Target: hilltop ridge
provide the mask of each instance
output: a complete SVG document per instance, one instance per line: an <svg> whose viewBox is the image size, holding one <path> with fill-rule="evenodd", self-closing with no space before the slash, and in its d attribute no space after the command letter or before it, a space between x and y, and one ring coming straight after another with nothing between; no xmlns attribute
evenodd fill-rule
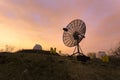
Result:
<svg viewBox="0 0 120 80"><path fill-rule="evenodd" d="M8 53L0 54L0 80L120 80L120 64L115 61L117 60L113 60L109 63L104 63L102 62L98 59L92 60L86 63L81 63L81 62L76 60L75 58L71 58L66 56L50 55L44 55L42 54L46 52L48 51L41 51L42 53L32 53L20 52L15 54ZM118 61L120 60L119 58Z"/></svg>

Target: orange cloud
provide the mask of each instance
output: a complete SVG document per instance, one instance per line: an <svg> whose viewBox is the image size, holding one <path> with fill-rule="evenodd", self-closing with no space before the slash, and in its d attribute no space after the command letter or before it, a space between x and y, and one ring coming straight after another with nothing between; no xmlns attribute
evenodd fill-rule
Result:
<svg viewBox="0 0 120 80"><path fill-rule="evenodd" d="M22 48L33 48L31 47L35 45L33 44L39 43L44 46L42 47L45 49L50 49L48 48L52 46L58 48L58 50L62 50L65 53L72 53L72 52L74 48L69 48L64 45L62 41L62 35L63 33L62 28L67 26L68 23L74 19L79 18L83 20L86 23L87 27L86 38L82 41L80 45L82 46L83 50L85 53L93 51L97 51L103 49L109 49L112 42L120 40L119 35L120 24L119 23L120 18L119 17L120 15L118 14L120 10L119 7L119 1L113 1L107 0L103 1L91 0L74 0L76 1L70 0L43 0L3 0L1 1L0 2L0 11L1 9L0 16L0 28L1 30L0 37L2 37L2 41L1 39L0 42L7 43L11 43L16 46L17 45L21 47ZM4 36L1 34L5 34ZM104 43L104 44L101 43L105 42Z"/></svg>

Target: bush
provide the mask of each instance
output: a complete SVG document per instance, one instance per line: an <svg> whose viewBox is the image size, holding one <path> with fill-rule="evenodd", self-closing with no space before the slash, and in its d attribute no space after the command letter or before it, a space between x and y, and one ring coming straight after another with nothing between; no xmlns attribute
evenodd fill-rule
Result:
<svg viewBox="0 0 120 80"><path fill-rule="evenodd" d="M118 55L116 56L120 56L120 43L119 41L118 45L113 52L113 54Z"/></svg>

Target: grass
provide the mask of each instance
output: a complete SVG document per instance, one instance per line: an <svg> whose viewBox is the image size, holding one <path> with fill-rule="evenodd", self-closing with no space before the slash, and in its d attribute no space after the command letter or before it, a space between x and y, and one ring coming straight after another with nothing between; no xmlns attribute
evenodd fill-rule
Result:
<svg viewBox="0 0 120 80"><path fill-rule="evenodd" d="M102 62L98 59L91 60L90 62L84 63L80 63L82 62L75 60L77 59L72 59L68 57L55 55L51 55L45 54L46 55L42 54L47 52L45 51L40 51L42 52L32 53L27 52L29 53L18 52L14 54L6 53L1 53L0 56L0 80L120 80L120 62L119 64L120 58L116 59L117 58L111 58L110 62L108 63L104 63ZM47 53L49 53L48 51Z"/></svg>

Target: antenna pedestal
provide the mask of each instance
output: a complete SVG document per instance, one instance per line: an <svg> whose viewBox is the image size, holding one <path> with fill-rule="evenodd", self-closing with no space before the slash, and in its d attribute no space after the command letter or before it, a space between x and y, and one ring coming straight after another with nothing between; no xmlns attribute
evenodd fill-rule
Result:
<svg viewBox="0 0 120 80"><path fill-rule="evenodd" d="M78 43L74 50L72 55L70 56L77 55L83 55L83 52L80 46L79 45ZM77 47L77 52L75 52L76 50Z"/></svg>

